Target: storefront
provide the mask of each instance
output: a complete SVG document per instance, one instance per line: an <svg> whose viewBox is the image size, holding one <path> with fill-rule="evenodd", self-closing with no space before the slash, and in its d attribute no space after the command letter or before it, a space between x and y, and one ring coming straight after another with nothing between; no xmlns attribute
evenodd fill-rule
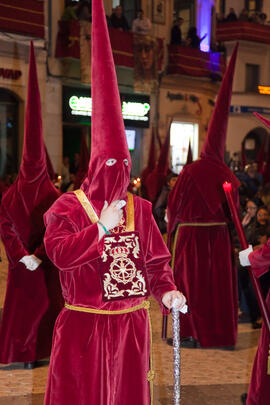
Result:
<svg viewBox="0 0 270 405"><path fill-rule="evenodd" d="M65 86L63 88L63 156L68 156L72 164L74 160L74 154L79 152L80 148L80 135L83 128L88 128L89 144L90 146L92 105L91 92L92 90ZM132 160L132 170L134 175L138 175L141 169L140 164L140 152L142 136L144 128L149 128L151 104L149 96L133 94L121 94L122 111L126 132L128 144ZM108 98L108 112L109 110L110 101Z"/></svg>

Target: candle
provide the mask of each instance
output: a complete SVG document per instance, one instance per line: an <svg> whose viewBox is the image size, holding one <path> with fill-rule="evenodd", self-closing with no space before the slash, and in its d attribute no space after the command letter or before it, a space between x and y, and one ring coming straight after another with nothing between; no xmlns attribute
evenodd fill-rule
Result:
<svg viewBox="0 0 270 405"><path fill-rule="evenodd" d="M242 249L248 248L248 245L240 219L239 215L233 196L231 183L225 182L223 185L223 187L226 197L230 210L231 214L238 236ZM251 278L251 280L258 302L266 328L267 332L270 338L270 319L269 315L262 292L260 284L258 280L254 275L252 271L251 267L248 267L249 274Z"/></svg>
<svg viewBox="0 0 270 405"><path fill-rule="evenodd" d="M234 223L238 236L242 249L244 249L248 248L248 244L244 233L243 227L241 223L238 211L233 198L232 187L231 183L227 182L223 183L223 187L231 213L232 219Z"/></svg>

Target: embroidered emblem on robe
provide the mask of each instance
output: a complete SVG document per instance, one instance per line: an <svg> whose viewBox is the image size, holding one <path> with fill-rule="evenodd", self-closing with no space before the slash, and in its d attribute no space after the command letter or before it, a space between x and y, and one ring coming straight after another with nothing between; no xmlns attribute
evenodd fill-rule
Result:
<svg viewBox="0 0 270 405"><path fill-rule="evenodd" d="M123 233L105 236L104 241L104 248L100 263L102 287L104 300L109 301L117 299L130 298L140 296L145 296L149 295L148 285L146 275L145 266L141 249L139 235L137 232L127 232Z"/></svg>

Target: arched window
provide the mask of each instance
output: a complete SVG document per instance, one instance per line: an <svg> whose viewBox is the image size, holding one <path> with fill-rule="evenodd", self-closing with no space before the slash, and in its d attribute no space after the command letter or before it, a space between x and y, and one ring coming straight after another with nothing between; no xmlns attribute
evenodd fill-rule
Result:
<svg viewBox="0 0 270 405"><path fill-rule="evenodd" d="M17 172L18 166L18 100L14 94L6 89L0 88L0 178L8 174L13 174Z"/></svg>

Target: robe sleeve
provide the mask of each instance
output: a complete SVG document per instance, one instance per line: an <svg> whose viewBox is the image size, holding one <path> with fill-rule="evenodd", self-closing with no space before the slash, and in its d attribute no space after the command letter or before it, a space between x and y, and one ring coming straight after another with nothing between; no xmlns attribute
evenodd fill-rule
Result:
<svg viewBox="0 0 270 405"><path fill-rule="evenodd" d="M48 261L48 259L45 248L44 241L42 241L42 242L35 250L33 254L41 260L43 261L47 259Z"/></svg>
<svg viewBox="0 0 270 405"><path fill-rule="evenodd" d="M267 242L261 248L250 253L248 257L252 267L252 269L256 277L260 277L261 276L268 271L269 271L270 261L270 237Z"/></svg>
<svg viewBox="0 0 270 405"><path fill-rule="evenodd" d="M102 254L104 237L98 242L99 233L97 224L92 224L79 231L75 227L75 226L68 218L53 213L48 216L45 216L46 228L44 242L47 254L51 261L62 271L73 271L77 268L88 263L93 260L97 259Z"/></svg>
<svg viewBox="0 0 270 405"><path fill-rule="evenodd" d="M29 255L16 231L16 230L3 205L2 204L0 211L0 231L1 237L5 247L9 262L11 267L15 267L21 258L27 255Z"/></svg>
<svg viewBox="0 0 270 405"><path fill-rule="evenodd" d="M165 293L177 289L174 282L172 269L170 268L169 263L171 257L169 252L164 242L159 230L152 215L150 226L148 245L146 256L146 267L151 293L156 299L159 303L164 314L169 313L162 303L162 298Z"/></svg>

